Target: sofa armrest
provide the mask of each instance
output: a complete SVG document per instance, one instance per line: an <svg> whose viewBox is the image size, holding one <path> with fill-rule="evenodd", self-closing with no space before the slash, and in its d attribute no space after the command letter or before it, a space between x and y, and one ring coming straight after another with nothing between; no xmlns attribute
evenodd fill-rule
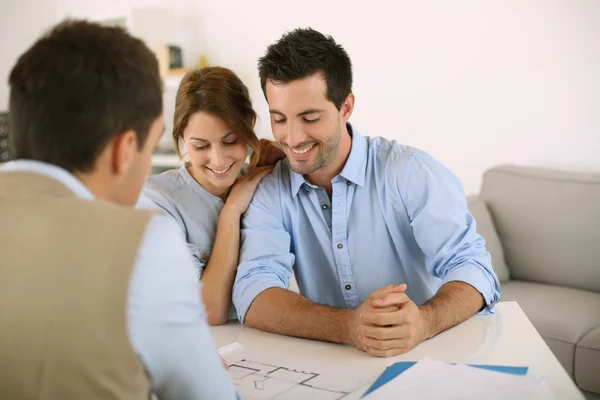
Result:
<svg viewBox="0 0 600 400"><path fill-rule="evenodd" d="M486 244L486 248L491 255L494 270L498 278L501 283L508 281L510 278L510 272L505 262L504 251L495 227L492 217L484 200L477 196L468 196L467 202L470 213L475 218L477 233L485 239Z"/></svg>

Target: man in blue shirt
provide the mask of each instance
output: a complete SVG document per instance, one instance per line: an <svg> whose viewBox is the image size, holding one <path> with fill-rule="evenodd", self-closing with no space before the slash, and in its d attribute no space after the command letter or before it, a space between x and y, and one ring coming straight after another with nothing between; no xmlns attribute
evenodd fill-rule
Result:
<svg viewBox="0 0 600 400"><path fill-rule="evenodd" d="M261 183L243 220L242 245L233 298L240 320L248 326L283 334L349 344L376 356L391 356L407 352L422 341L465 320L477 312L492 312L500 296L500 288L483 240L476 232L475 221L468 211L462 186L457 177L426 153L385 139L364 137L348 122L354 107L351 61L345 50L331 38L311 29L298 29L286 34L269 48L259 62L261 84L269 107L274 136L288 156ZM301 295L287 290L292 273L296 275Z"/></svg>

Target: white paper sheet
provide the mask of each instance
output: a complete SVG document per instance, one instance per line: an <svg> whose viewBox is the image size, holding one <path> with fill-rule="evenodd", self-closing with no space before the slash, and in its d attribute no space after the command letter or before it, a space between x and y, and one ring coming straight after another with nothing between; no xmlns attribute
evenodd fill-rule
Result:
<svg viewBox="0 0 600 400"><path fill-rule="evenodd" d="M379 375L369 370L354 369L313 361L304 360L277 354L269 354L248 349L236 342L218 349L221 355L229 365L229 372L236 387L244 400L260 400L264 399L283 400L331 400L335 399L358 400Z"/></svg>
<svg viewBox="0 0 600 400"><path fill-rule="evenodd" d="M476 368L465 365L454 365L425 358L420 361L400 375L365 397L364 400L382 400L404 398L404 399L435 400L441 399L454 400L482 399L491 400L518 399L537 400L546 400L557 399L550 388L543 380L531 375L519 376Z"/></svg>

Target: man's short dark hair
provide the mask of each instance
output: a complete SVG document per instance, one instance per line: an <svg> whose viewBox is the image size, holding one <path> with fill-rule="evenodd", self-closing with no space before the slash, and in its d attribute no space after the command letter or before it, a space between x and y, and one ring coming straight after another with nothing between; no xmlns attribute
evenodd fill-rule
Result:
<svg viewBox="0 0 600 400"><path fill-rule="evenodd" d="M43 161L59 166L69 171L88 172L92 170L99 155L111 139L130 129L136 132L139 148L144 145L152 122L162 113L162 85L156 58L142 41L131 36L121 29L103 26L81 20L66 20L52 29L19 58L9 77L10 92L9 103L11 139L15 158Z"/></svg>
<svg viewBox="0 0 600 400"><path fill-rule="evenodd" d="M327 98L340 110L342 105L352 90L352 65L348 54L341 45L337 44L331 36L326 36L312 28L298 28L283 35L280 40L268 47L264 56L259 59L259 75L263 91L266 97L266 84L269 80L278 83L288 83L295 80L305 78L318 72L322 73L327 84Z"/></svg>

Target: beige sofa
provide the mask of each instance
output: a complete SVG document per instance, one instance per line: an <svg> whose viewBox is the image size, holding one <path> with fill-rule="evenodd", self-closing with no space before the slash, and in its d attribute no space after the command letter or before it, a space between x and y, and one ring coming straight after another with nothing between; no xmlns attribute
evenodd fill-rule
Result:
<svg viewBox="0 0 600 400"><path fill-rule="evenodd" d="M560 362L589 399L600 399L600 174L570 172L511 166L499 166L486 171L480 195L469 199L469 209L476 219L478 232L485 238L502 290L501 301L517 301Z"/></svg>

